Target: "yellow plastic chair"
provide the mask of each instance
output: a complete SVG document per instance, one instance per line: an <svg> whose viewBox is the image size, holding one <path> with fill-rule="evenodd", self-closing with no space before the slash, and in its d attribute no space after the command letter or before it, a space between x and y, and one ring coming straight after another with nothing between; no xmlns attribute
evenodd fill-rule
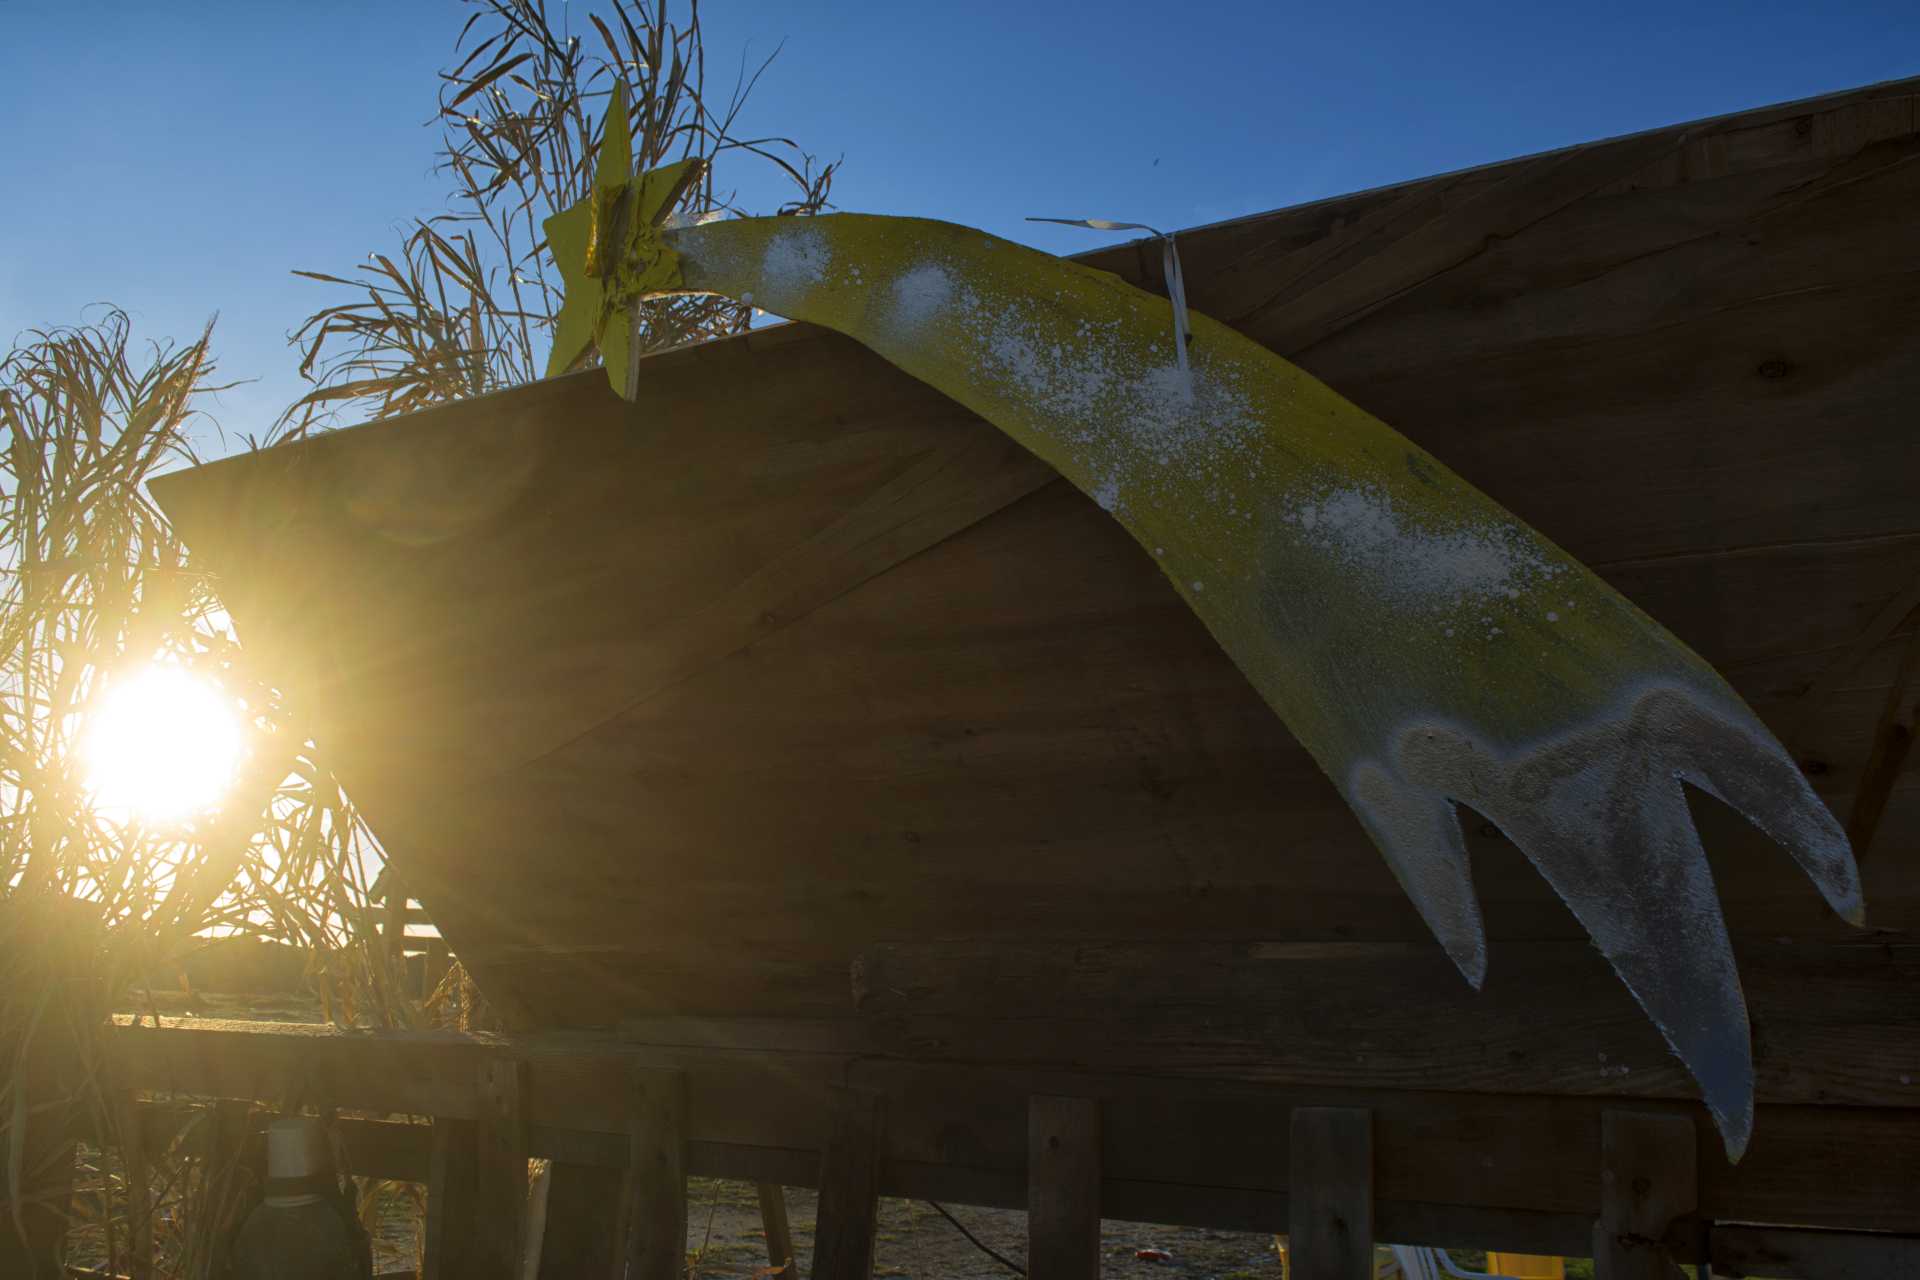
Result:
<svg viewBox="0 0 1920 1280"><path fill-rule="evenodd" d="M1489 1252L1486 1265L1489 1273L1518 1280L1564 1280L1565 1274L1564 1260L1560 1257L1509 1253Z"/></svg>

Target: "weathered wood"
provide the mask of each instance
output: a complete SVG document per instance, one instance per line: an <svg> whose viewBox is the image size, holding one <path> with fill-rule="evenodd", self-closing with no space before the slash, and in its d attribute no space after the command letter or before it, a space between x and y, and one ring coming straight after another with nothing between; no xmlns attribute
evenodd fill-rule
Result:
<svg viewBox="0 0 1920 1280"><path fill-rule="evenodd" d="M77 965L53 976L24 969L23 987L40 980L49 983L47 1008L53 1012L32 1026L27 1044L0 1042L0 1053L8 1066L9 1107L0 1121L0 1150L9 1154L0 1164L0 1275L49 1280L59 1277L75 1178L76 1142L72 1132L79 1107L75 1095L84 1077L77 1031L82 1009L61 998L74 987L69 980ZM17 905L4 924L17 928L12 936L31 962L49 963L44 921L24 920ZM11 1153L19 1152L19 1186L15 1189Z"/></svg>
<svg viewBox="0 0 1920 1280"><path fill-rule="evenodd" d="M885 1157L888 1116L884 1098L872 1093L837 1087L830 1092L830 1129L821 1153L812 1280L867 1280L872 1271L878 1197Z"/></svg>
<svg viewBox="0 0 1920 1280"><path fill-rule="evenodd" d="M1148 557L1090 501L1055 484L984 425L847 342L788 328L645 361L639 405L627 408L590 374L212 466L155 486L200 556L222 570L242 632L325 714L349 783L476 974L531 1026L673 1012L756 1016L841 1011L847 961L887 937L1428 942L1424 929L1337 795L1180 604ZM1883 635L1807 709L1798 700L1920 574L1910 486L1920 444L1903 425L1920 347L1920 250L1909 230L1920 186L1911 81L1430 179L1187 233L1180 239L1191 305L1284 349L1583 558L1725 672L1764 718L1811 717L1796 746L1838 812L1886 771L1875 737L1905 632ZM1753 938L1837 936L1816 897L1763 837L1720 815L1702 822L1734 927ZM1489 867L1473 850L1498 975L1501 941L1578 935L1517 856ZM1920 878L1910 867L1870 866L1867 899L1882 925L1920 923ZM1874 843L1897 848L1920 833L1920 789L1893 774ZM631 906L665 884L686 907L683 919L636 937ZM1152 288L1158 257L1124 245L1088 260ZM312 616L314 575L337 583L340 617ZM561 864L521 855L566 831Z"/></svg>
<svg viewBox="0 0 1920 1280"><path fill-rule="evenodd" d="M784 1188L779 1183L757 1182L757 1191L769 1265L775 1268L795 1266L796 1255L794 1251Z"/></svg>
<svg viewBox="0 0 1920 1280"><path fill-rule="evenodd" d="M138 1089L122 1093L116 1101L116 1135L126 1191L127 1273L131 1280L151 1280L154 1273L153 1160L147 1139Z"/></svg>
<svg viewBox="0 0 1920 1280"><path fill-rule="evenodd" d="M632 1076L628 1137L629 1149L625 1180L621 1195L620 1237L623 1241L620 1274L631 1280L679 1280L685 1270L687 1234L687 1098L685 1077L681 1072L636 1068Z"/></svg>
<svg viewBox="0 0 1920 1280"><path fill-rule="evenodd" d="M1092 1280L1100 1274L1100 1193L1102 1176L1100 1103L1092 1098L1037 1096L1029 1101L1028 1184L1028 1275L1035 1280Z"/></svg>
<svg viewBox="0 0 1920 1280"><path fill-rule="evenodd" d="M1699 1209L1699 1184L1696 1168L1697 1137L1692 1121L1685 1116L1608 1109L1602 1116L1601 1212L1593 1230L1593 1255L1597 1280L1669 1280L1676 1273L1674 1240L1684 1224Z"/></svg>
<svg viewBox="0 0 1920 1280"><path fill-rule="evenodd" d="M1879 1235L1740 1225L1715 1225L1710 1233L1711 1266L1715 1276L1796 1278L1800 1280L1876 1280L1920 1274L1920 1237Z"/></svg>
<svg viewBox="0 0 1920 1280"><path fill-rule="evenodd" d="M625 1266L620 1254L619 1228L621 1213L622 1174L613 1169L556 1161L550 1169L545 1228L536 1275L539 1280L574 1280L578 1277L603 1277L616 1275L616 1264Z"/></svg>
<svg viewBox="0 0 1920 1280"><path fill-rule="evenodd" d="M478 1125L471 1119L442 1116L434 1118L430 1131L431 1150L424 1241L424 1272L421 1280L458 1280L471 1274L481 1274L473 1255L478 1236L477 1170L479 1147Z"/></svg>
<svg viewBox="0 0 1920 1280"><path fill-rule="evenodd" d="M1303 1280L1370 1280L1373 1275L1374 1227L1374 1166L1372 1117L1368 1111L1351 1108L1304 1107L1294 1110L1290 1118L1288 1239L1291 1273Z"/></svg>
<svg viewBox="0 0 1920 1280"><path fill-rule="evenodd" d="M804 1029L788 1047L770 1036L747 1042L677 1033L678 1047L574 1036L503 1040L437 1033L369 1036L329 1028L182 1020L160 1028L121 1026L107 1039L107 1061L118 1077L207 1096L271 1097L294 1063L307 1062L317 1086L342 1107L387 1113L474 1115L477 1062L510 1051L531 1063L530 1130L535 1154L620 1167L624 1161L630 1063L687 1071L691 1170L698 1175L813 1185L833 1087L844 1080L894 1100L883 1179L888 1194L947 1196L960 1165L985 1203L1023 1206L1027 1098L1035 1093L1103 1097L1107 1215L1167 1222L1175 1207L1220 1202L1237 1186L1260 1196L1284 1195L1286 1175L1265 1135L1286 1131L1290 1107L1320 1105L1362 1106L1373 1111L1382 1224L1390 1203L1468 1206L1537 1215L1584 1214L1589 1227L1600 1203L1600 1113L1608 1098L1291 1086L898 1060L820 1051L818 1032ZM1703 1211L1713 1218L1920 1234L1920 1109L1761 1105L1749 1154L1735 1167L1710 1147L1700 1161ZM1587 1242L1585 1229L1572 1244L1543 1250L1534 1238L1465 1237L1454 1244L1579 1255ZM1252 1211L1252 1229L1271 1229L1275 1216ZM1697 1103L1664 1107L1706 1121Z"/></svg>
<svg viewBox="0 0 1920 1280"><path fill-rule="evenodd" d="M887 944L856 959L853 1002L871 1030L873 1051L937 1061L1034 1061L1056 1054L1120 1069L1329 1085L1685 1097L1695 1086L1601 956L1584 941L1496 943L1485 987L1476 993L1427 942L948 942ZM1920 988L1920 948L1898 942L1821 944L1755 937L1741 940L1740 957L1749 1009L1767 1033L1756 1046L1757 1096L1764 1101L1910 1105L1920 1073L1920 1000L1890 996Z"/></svg>
<svg viewBox="0 0 1920 1280"><path fill-rule="evenodd" d="M249 1148L252 1131L250 1102L235 1100L217 1100L203 1118L204 1128L199 1154L201 1194L197 1205L212 1241L205 1255L205 1268L192 1280L213 1280L226 1275L228 1245L261 1182L258 1171L249 1166Z"/></svg>
<svg viewBox="0 0 1920 1280"><path fill-rule="evenodd" d="M480 1064L476 1110L475 1223L476 1236L472 1263L474 1275L485 1280L519 1280L524 1252L529 1159L527 1121L528 1065L522 1060L495 1057Z"/></svg>
<svg viewBox="0 0 1920 1280"><path fill-rule="evenodd" d="M620 1229L623 1175L611 1169L557 1161L551 1167L546 1226L537 1275L540 1280L575 1280L579 1277L603 1277L615 1275L616 1262L625 1265L620 1253Z"/></svg>

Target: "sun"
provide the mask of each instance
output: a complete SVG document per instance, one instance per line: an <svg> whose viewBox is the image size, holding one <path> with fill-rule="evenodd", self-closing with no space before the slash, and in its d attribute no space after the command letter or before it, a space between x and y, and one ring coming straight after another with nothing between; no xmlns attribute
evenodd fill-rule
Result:
<svg viewBox="0 0 1920 1280"><path fill-rule="evenodd" d="M232 781L242 756L242 723L233 702L210 681L175 665L158 663L115 678L86 719L82 745L87 789L105 811L153 822L173 822L194 816L215 804Z"/></svg>

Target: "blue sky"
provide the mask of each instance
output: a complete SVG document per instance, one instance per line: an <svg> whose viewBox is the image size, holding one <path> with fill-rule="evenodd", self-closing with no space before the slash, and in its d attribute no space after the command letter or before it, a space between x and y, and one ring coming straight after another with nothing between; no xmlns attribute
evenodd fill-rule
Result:
<svg viewBox="0 0 1920 1280"><path fill-rule="evenodd" d="M1221 3L776 3L771 0L709 0L705 11L710 82L785 45L743 117L746 130L787 133L824 158L845 158L834 199L842 208L948 217L1066 253L1102 242L1094 233L1024 223L1025 214L1106 216L1179 228L1620 133L1920 73L1920 3L1739 4ZM81 319L88 304L111 301L130 310L143 336L189 338L215 313L223 372L250 382L223 395L215 411L228 432L260 432L301 389L287 332L334 295L288 274L295 266L340 271L395 242L402 223L440 208L443 184L433 172L435 71L447 63L467 8L456 0L146 3L81 0L0 0L0 246L0 336ZM733 173L750 205L779 191L747 168Z"/></svg>

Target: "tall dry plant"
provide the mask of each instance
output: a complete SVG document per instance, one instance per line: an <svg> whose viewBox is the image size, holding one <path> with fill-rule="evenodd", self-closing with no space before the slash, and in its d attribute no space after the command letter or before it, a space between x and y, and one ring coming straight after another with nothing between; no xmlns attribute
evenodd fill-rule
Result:
<svg viewBox="0 0 1920 1280"><path fill-rule="evenodd" d="M197 571L143 486L159 470L189 462L205 396L217 387L208 333L188 345L137 347L124 314L109 311L88 325L25 334L0 361L0 958L0 1147L7 1193L0 1220L73 1203L112 1269L124 1264L131 1203L162 1199L156 1275L202 1274L211 1247L198 1206L209 1185L184 1157L186 1138L160 1154L156 1185L133 1190L111 1151L124 1114L97 1040L106 1010L134 1001L212 936L234 934L298 945L328 1017L347 1025L413 1026L476 1007L479 995L459 969L426 1001L410 995L371 894L382 856L326 761L230 631L212 583ZM782 139L736 137L734 124L762 68L735 80L719 108L709 106L698 6L675 18L666 1L616 0L578 32L555 27L545 0L475 0L439 92L443 165L453 184L447 213L415 223L393 255L376 255L352 275L302 273L355 294L314 314L294 335L313 386L261 443L288 442L344 417L385 417L531 380L540 375L561 290L539 228L587 191L604 99L624 80L637 159L643 166L736 154L774 165L795 183L785 214L821 209L834 175ZM88 795L79 740L91 704L129 671L157 659L208 676L244 712L248 762L219 810L183 827L150 826L101 810ZM647 350L739 331L749 311L727 300L678 299L653 305L642 318ZM49 1119L99 1135L78 1172L44 1136ZM723 216L735 209L712 164L681 212ZM58 1072L35 1069L52 1044L65 1056Z"/></svg>
<svg viewBox="0 0 1920 1280"><path fill-rule="evenodd" d="M793 183L793 197L775 212L798 215L825 207L836 165L819 167L789 139L735 135L741 110L768 62L736 78L723 103L709 95L698 0L677 18L669 0L614 0L605 18L581 5L562 4L563 24L556 29L546 0L476 0L440 92L441 168L453 182L447 212L413 223L393 253L374 253L351 276L310 270L297 273L357 295L313 314L293 336L302 350L301 372L316 384L283 417L276 438L297 438L348 413L378 419L531 381L542 375L562 287L544 240L543 221L587 194L605 104L617 83L626 87L635 162L643 170L693 156L709 162L677 212L695 218L736 213L733 193L717 184L730 154L771 165ZM752 309L722 298L672 298L645 303L640 320L641 349L649 351L744 331ZM584 13L582 31L565 25Z"/></svg>

